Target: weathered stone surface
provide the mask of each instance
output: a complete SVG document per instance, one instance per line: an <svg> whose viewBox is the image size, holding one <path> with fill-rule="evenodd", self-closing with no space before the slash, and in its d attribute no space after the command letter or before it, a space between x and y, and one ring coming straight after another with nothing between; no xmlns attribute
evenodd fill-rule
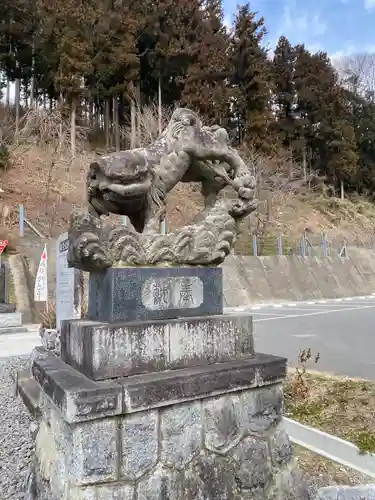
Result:
<svg viewBox="0 0 375 500"><path fill-rule="evenodd" d="M70 475L74 477L76 484L89 484L114 480L118 479L118 465L119 461L118 452L119 436L117 420L114 418L104 419L76 425L73 431L72 446L69 464ZM67 448L65 453L70 453Z"/></svg>
<svg viewBox="0 0 375 500"><path fill-rule="evenodd" d="M263 488L257 488L253 489L241 489L241 494L240 492L239 500L265 500L266 497L267 499L267 494Z"/></svg>
<svg viewBox="0 0 375 500"><path fill-rule="evenodd" d="M203 404L205 443L206 448L217 453L224 454L231 448L238 444L243 435L244 431L241 402L239 396L233 394L206 400Z"/></svg>
<svg viewBox="0 0 375 500"><path fill-rule="evenodd" d="M117 483L112 484L106 484L100 485L100 484L93 486L77 488L72 488L69 492L69 500L134 500L134 486L125 484Z"/></svg>
<svg viewBox="0 0 375 500"><path fill-rule="evenodd" d="M149 267L129 267L127 268L111 268L102 273L91 273L89 284L89 319L94 321L107 322L132 321L146 321L156 319L170 319L181 317L222 314L223 310L222 283L222 269L213 267L171 267L167 268Z"/></svg>
<svg viewBox="0 0 375 500"><path fill-rule="evenodd" d="M39 354L34 360L32 364L32 373L35 379L46 394L61 411L66 421L71 422L85 421L91 419L120 414L122 411L122 391L121 386L112 381L110 382L95 382L89 379L68 365L58 358L52 353L45 351L42 357L43 350L39 347Z"/></svg>
<svg viewBox="0 0 375 500"><path fill-rule="evenodd" d="M18 373L17 385L16 389L18 394L21 398L33 418L37 418L41 415L40 408L40 393L41 389L34 379L29 376L29 371L27 371L27 374L23 373Z"/></svg>
<svg viewBox="0 0 375 500"><path fill-rule="evenodd" d="M59 409L67 422L77 422L134 412L196 399L201 399L206 396L239 391L258 386L260 379L263 385L281 381L286 372L286 359L267 355L257 354L252 357L237 362L219 363L211 365L138 375L104 382L95 382L84 376L52 354L45 350L45 356L41 356L34 360L32 367L34 377L44 392ZM282 394L274 388L268 392L266 386L259 396L242 394L242 405L248 410L244 414L244 419L250 419L250 425L255 426L251 421L253 415L261 421L262 407L269 421L274 421L275 397L266 395L281 394L281 400L278 404L282 406ZM267 403L269 398L272 403Z"/></svg>
<svg viewBox="0 0 375 500"><path fill-rule="evenodd" d="M201 399L205 396L229 393L243 390L258 386L260 380L263 385L279 382L284 378L286 371L286 359L262 354L256 354L252 357L238 362L220 363L208 366L139 375L122 379L121 383L124 391L125 413L133 412L195 399ZM267 428L280 417L281 410L282 404L282 393L275 389L268 393L264 387L265 394L258 397L244 393L243 405L247 410L244 415L244 420L249 429L254 428ZM262 414L266 415L267 424L263 423ZM256 421L252 421L253 414ZM270 398L270 404L266 403Z"/></svg>
<svg viewBox="0 0 375 500"><path fill-rule="evenodd" d="M281 423L270 438L270 445L272 462L275 467L281 466L289 462L292 458L292 445L289 437L283 425Z"/></svg>
<svg viewBox="0 0 375 500"><path fill-rule="evenodd" d="M61 338L61 359L87 376L96 380L105 379L190 366L202 365L243 359L253 354L252 318L250 314L244 314L237 316L231 315L211 316L172 320L156 320L151 322L110 324L77 320L63 322Z"/></svg>
<svg viewBox="0 0 375 500"><path fill-rule="evenodd" d="M304 473L293 465L293 466L287 468L275 478L275 484L267 496L267 500L314 500L315 492L309 485L306 477Z"/></svg>
<svg viewBox="0 0 375 500"><path fill-rule="evenodd" d="M128 480L134 480L139 478L152 468L156 463L158 459L158 411L148 411L125 417L122 421L121 427L122 433L122 462L121 475Z"/></svg>
<svg viewBox="0 0 375 500"><path fill-rule="evenodd" d="M178 491L179 495L172 498L191 499L220 500L241 500L240 491L236 480L235 471L236 465L227 458L213 454L206 454L198 456L180 478L177 483L179 487Z"/></svg>
<svg viewBox="0 0 375 500"><path fill-rule="evenodd" d="M60 453L58 444L55 440L51 429L45 421L41 421L36 438L35 445L35 455L34 472L36 485L39 489L45 483L50 484L52 491L57 497L63 493L64 489L64 480L67 476L67 470L65 466L65 457L64 448L62 448Z"/></svg>
<svg viewBox="0 0 375 500"><path fill-rule="evenodd" d="M271 465L268 450L268 443L260 438L249 437L246 438L230 452L233 458L237 463L235 474L243 488L264 488L269 482L271 478Z"/></svg>
<svg viewBox="0 0 375 500"><path fill-rule="evenodd" d="M169 329L169 363L171 367L176 368L192 366L199 364L209 364L227 361L233 361L248 357L254 353L253 336L253 323L251 315L242 313L241 315L222 315L205 318L200 317L184 321L180 320L170 324Z"/></svg>
<svg viewBox="0 0 375 500"><path fill-rule="evenodd" d="M318 492L315 500L375 500L375 484L371 484L367 485L361 485L352 487L348 486L336 486L321 488Z"/></svg>
<svg viewBox="0 0 375 500"><path fill-rule="evenodd" d="M155 470L150 476L141 480L137 486L137 500L171 500L180 498L180 499L184 498L179 495L178 483L176 481L176 473L170 469L159 466Z"/></svg>
<svg viewBox="0 0 375 500"><path fill-rule="evenodd" d="M269 387L265 387L255 391L244 391L241 396L244 414L245 427L252 433L264 433L272 426L281 420L283 409L283 390L281 384L276 384Z"/></svg>
<svg viewBox="0 0 375 500"><path fill-rule="evenodd" d="M150 371L157 371L166 369L166 356L168 352L168 325L163 322L153 323L128 323L112 324L78 320L78 321L63 322L61 338L61 359L87 376L95 380L99 380L112 378Z"/></svg>
<svg viewBox="0 0 375 500"><path fill-rule="evenodd" d="M179 469L183 469L193 458L200 451L202 443L202 430L201 407L200 401L179 406L175 405L161 411L161 460L163 464Z"/></svg>

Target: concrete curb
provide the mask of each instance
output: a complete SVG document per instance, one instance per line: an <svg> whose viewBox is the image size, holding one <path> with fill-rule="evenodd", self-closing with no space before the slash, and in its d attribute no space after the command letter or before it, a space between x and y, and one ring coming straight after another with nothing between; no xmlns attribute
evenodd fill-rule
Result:
<svg viewBox="0 0 375 500"><path fill-rule="evenodd" d="M362 485L354 487L341 486L336 486L323 488L319 490L315 500L375 500L375 484L371 484L367 485Z"/></svg>

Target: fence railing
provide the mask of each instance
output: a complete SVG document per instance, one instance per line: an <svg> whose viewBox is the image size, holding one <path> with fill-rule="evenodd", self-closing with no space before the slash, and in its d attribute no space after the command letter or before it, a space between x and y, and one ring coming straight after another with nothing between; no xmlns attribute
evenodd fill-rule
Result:
<svg viewBox="0 0 375 500"><path fill-rule="evenodd" d="M26 218L24 205L20 203L19 208L19 235L24 238L25 228L28 227L31 229L34 234L36 234L39 238L44 239L47 237L41 233L43 232L40 231Z"/></svg>
<svg viewBox="0 0 375 500"><path fill-rule="evenodd" d="M244 252L240 250L238 253L250 254L254 256L277 255L281 256L286 255L298 255L304 257L320 257L339 256L343 258L347 257L347 243L345 240L335 245L324 233L317 238L314 234L315 242L312 242L306 234L301 235L300 239L295 242L291 243L281 235L275 235L271 234L264 236L259 236L255 234L249 235L249 241ZM243 243L244 236L240 235Z"/></svg>
<svg viewBox="0 0 375 500"><path fill-rule="evenodd" d="M344 240L340 242L334 242L327 237L326 232L319 235L314 235L314 242L305 232L299 239L291 244L288 240L281 235L269 234L265 236L261 236L254 234L249 234L245 253L255 256L270 255L299 255L303 257L313 256L320 257L339 256L343 258L347 257L347 242ZM45 239L45 235L39 230L27 219L24 206L22 203L19 207L19 234L23 238L26 227L30 228L40 239ZM373 238L365 244L353 244L353 246L375 249L375 238ZM163 219L160 229L161 234L166 234L167 230L166 221ZM127 226L127 217L122 217L122 225ZM244 239L243 233L240 238Z"/></svg>

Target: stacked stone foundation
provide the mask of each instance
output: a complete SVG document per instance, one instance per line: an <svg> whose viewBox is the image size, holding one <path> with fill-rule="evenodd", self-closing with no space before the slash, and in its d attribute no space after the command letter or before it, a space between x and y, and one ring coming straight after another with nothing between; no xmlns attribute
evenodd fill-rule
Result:
<svg viewBox="0 0 375 500"><path fill-rule="evenodd" d="M37 500L239 500L255 499L293 500L310 498L310 494L293 461L291 444L283 425L283 395L282 382L286 373L286 359L254 352L251 315L236 316L217 315L188 318L112 323L76 320L64 322L61 334L61 358L39 347L34 353L32 367L33 378L40 388L40 423L36 440L34 469L30 489Z"/></svg>

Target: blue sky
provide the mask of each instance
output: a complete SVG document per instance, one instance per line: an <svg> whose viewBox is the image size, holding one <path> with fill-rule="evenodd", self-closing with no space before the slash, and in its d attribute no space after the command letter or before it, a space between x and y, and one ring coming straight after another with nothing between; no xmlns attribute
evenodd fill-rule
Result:
<svg viewBox="0 0 375 500"><path fill-rule="evenodd" d="M251 9L264 17L269 32L267 40L273 49L280 35L285 35L295 44L304 42L310 50L322 50L326 52L332 57L358 52L375 52L375 0L316 0L312 1L306 0L250 0ZM224 0L224 6L227 23L233 17L237 3L246 3L241 0Z"/></svg>

